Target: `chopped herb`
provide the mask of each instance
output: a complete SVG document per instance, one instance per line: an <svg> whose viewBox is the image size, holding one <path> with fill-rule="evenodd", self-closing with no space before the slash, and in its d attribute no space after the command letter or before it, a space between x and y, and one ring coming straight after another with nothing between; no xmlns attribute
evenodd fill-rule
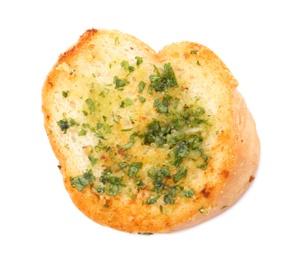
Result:
<svg viewBox="0 0 302 260"><path fill-rule="evenodd" d="M185 197L189 198L193 197L194 193L194 190L192 189L186 191L182 191L179 193L181 197Z"/></svg>
<svg viewBox="0 0 302 260"><path fill-rule="evenodd" d="M181 179L185 178L187 173L187 169L183 168L182 168L173 176L173 180L175 184L176 183L180 181Z"/></svg>
<svg viewBox="0 0 302 260"><path fill-rule="evenodd" d="M168 166L164 166L161 168L155 168L155 167L148 171L148 178L149 176L152 180L153 178L153 187L152 191L154 191L157 193L158 193L165 189L166 185L165 186L164 182L170 175L170 170Z"/></svg>
<svg viewBox="0 0 302 260"><path fill-rule="evenodd" d="M126 79L120 79L116 76L114 76L113 84L115 84L115 88L117 89L122 88L128 84L129 84L129 81Z"/></svg>
<svg viewBox="0 0 302 260"><path fill-rule="evenodd" d="M69 93L69 91L62 91L62 96L65 98L67 98Z"/></svg>
<svg viewBox="0 0 302 260"><path fill-rule="evenodd" d="M103 194L105 191L105 187L101 186L94 186L94 188L99 195Z"/></svg>
<svg viewBox="0 0 302 260"><path fill-rule="evenodd" d="M129 165L125 162L120 163L118 164L119 168L121 168L122 169L127 167Z"/></svg>
<svg viewBox="0 0 302 260"><path fill-rule="evenodd" d="M87 132L88 131L84 129L80 129L82 130L78 133L78 136L85 136Z"/></svg>
<svg viewBox="0 0 302 260"><path fill-rule="evenodd" d="M100 180L104 185L108 185L106 191L109 196L116 196L120 190L121 189L124 187L126 187L126 185L122 183L122 178L120 177L115 176L111 175L111 172L109 168L108 168L104 170L100 178Z"/></svg>
<svg viewBox="0 0 302 260"><path fill-rule="evenodd" d="M138 84L139 93L142 93L146 85L147 84L143 81L140 81L139 86Z"/></svg>
<svg viewBox="0 0 302 260"><path fill-rule="evenodd" d="M109 89L105 88L98 94L103 97L104 97L109 93Z"/></svg>
<svg viewBox="0 0 302 260"><path fill-rule="evenodd" d="M197 136L198 135L191 135L188 140L188 144L189 143L191 148L193 149L191 150L196 150L202 142L203 140L202 138Z"/></svg>
<svg viewBox="0 0 302 260"><path fill-rule="evenodd" d="M109 187L108 195L112 196L116 196L120 190L121 189L124 187L126 187L126 185L124 184L110 184Z"/></svg>
<svg viewBox="0 0 302 260"><path fill-rule="evenodd" d="M95 111L95 101L90 98L89 98L85 100L85 102L87 105L90 112L91 113Z"/></svg>
<svg viewBox="0 0 302 260"><path fill-rule="evenodd" d="M67 129L73 126L78 125L78 123L73 119L69 119L69 120L65 118L63 119L58 121L57 123L61 130L62 132L63 130L64 134L66 133Z"/></svg>
<svg viewBox="0 0 302 260"><path fill-rule="evenodd" d="M174 204L175 200L176 194L174 189L171 189L164 194L164 199L163 197L165 204Z"/></svg>
<svg viewBox="0 0 302 260"><path fill-rule="evenodd" d="M112 112L113 120L116 124L119 124L120 122L118 118L119 118L121 117L117 115L117 116L113 113Z"/></svg>
<svg viewBox="0 0 302 260"><path fill-rule="evenodd" d="M94 157L91 155L89 155L88 158L92 167L97 163L98 159Z"/></svg>
<svg viewBox="0 0 302 260"><path fill-rule="evenodd" d="M136 176L138 172L142 167L142 162L134 162L135 163L131 163L129 166L128 172L127 174L132 178L136 177Z"/></svg>
<svg viewBox="0 0 302 260"><path fill-rule="evenodd" d="M177 167L179 167L185 157L186 158L189 154L190 150L189 149L189 143L183 141L176 144L173 150L174 157L174 161L171 163Z"/></svg>
<svg viewBox="0 0 302 260"><path fill-rule="evenodd" d="M128 106L133 105L133 101L129 98L125 98L127 99L122 100L120 106L120 108L124 108Z"/></svg>
<svg viewBox="0 0 302 260"><path fill-rule="evenodd" d="M158 98L154 100L154 106L156 107L156 111L160 113L164 113L164 114L168 113L168 100L164 99L165 100L161 100Z"/></svg>
<svg viewBox="0 0 302 260"><path fill-rule="evenodd" d="M143 63L143 58L138 56L136 56L135 58L136 60L136 64L138 68L139 66L139 65Z"/></svg>
<svg viewBox="0 0 302 260"><path fill-rule="evenodd" d="M130 141L126 144L122 146L118 145L116 146L119 148L124 149L128 149L133 146L134 142L135 142L134 138L138 135L138 132L134 132L136 133L131 134L129 138Z"/></svg>
<svg viewBox="0 0 302 260"><path fill-rule="evenodd" d="M146 204L155 204L160 197L160 195L155 195L157 196L152 196L148 197L147 202L146 200Z"/></svg>
<svg viewBox="0 0 302 260"><path fill-rule="evenodd" d="M126 72L130 72L129 73L134 71L134 67L129 65L129 62L124 60L121 62L121 66L125 69Z"/></svg>
<svg viewBox="0 0 302 260"><path fill-rule="evenodd" d="M168 64L164 64L163 70L161 74L159 70L154 64L154 67L155 75L150 75L149 78L151 83L151 87L157 92L161 92L169 90L167 89L173 87L178 87L177 81L175 76L174 72L170 63L166 63Z"/></svg>
<svg viewBox="0 0 302 260"><path fill-rule="evenodd" d="M142 96L138 96L138 98L141 104L142 103L143 104L146 100L147 99Z"/></svg>
<svg viewBox="0 0 302 260"><path fill-rule="evenodd" d="M191 49L190 54L197 54L198 50L192 50Z"/></svg>
<svg viewBox="0 0 302 260"><path fill-rule="evenodd" d="M207 166L206 164L199 164L201 165L196 165L197 168L204 170L206 170Z"/></svg>
<svg viewBox="0 0 302 260"><path fill-rule="evenodd" d="M205 113L205 110L201 107L200 107L196 108L196 110L194 111L194 115L197 116L201 115Z"/></svg>
<svg viewBox="0 0 302 260"><path fill-rule="evenodd" d="M163 213L163 211L164 209L162 205L160 205L160 211L162 215Z"/></svg>
<svg viewBox="0 0 302 260"><path fill-rule="evenodd" d="M88 170L82 175L76 176L78 177L70 178L70 181L73 187L74 187L79 191L81 191L91 183L94 181L95 181L95 176L93 174L92 169Z"/></svg>
<svg viewBox="0 0 302 260"><path fill-rule="evenodd" d="M105 138L101 132L99 131L97 131L94 135L94 136L99 138L105 140Z"/></svg>
<svg viewBox="0 0 302 260"><path fill-rule="evenodd" d="M122 146L118 146L118 148L127 149L128 149L133 146L134 142L132 141L131 141L126 144Z"/></svg>
<svg viewBox="0 0 302 260"><path fill-rule="evenodd" d="M200 63L198 59L197 61L197 65L200 66L202 65Z"/></svg>
<svg viewBox="0 0 302 260"><path fill-rule="evenodd" d="M103 124L103 128L106 133L111 133L111 126L107 124Z"/></svg>
<svg viewBox="0 0 302 260"><path fill-rule="evenodd" d="M129 128L121 129L122 132L127 132L133 130L133 126L132 128Z"/></svg>
<svg viewBox="0 0 302 260"><path fill-rule="evenodd" d="M138 189L141 189L144 185L143 181L141 180L136 180L135 184L137 185Z"/></svg>

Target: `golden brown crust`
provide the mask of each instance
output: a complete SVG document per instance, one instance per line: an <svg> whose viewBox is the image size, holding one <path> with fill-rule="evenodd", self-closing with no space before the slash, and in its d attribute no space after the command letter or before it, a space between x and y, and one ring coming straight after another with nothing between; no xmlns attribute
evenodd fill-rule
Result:
<svg viewBox="0 0 302 260"><path fill-rule="evenodd" d="M66 189L76 206L87 216L96 222L122 231L143 233L170 232L184 229L196 225L214 217L234 204L248 188L254 177L259 161L260 145L254 121L242 97L236 89L238 83L226 66L211 50L197 43L186 42L176 43L166 46L157 54L147 45L132 36L115 31L99 30L93 29L85 32L74 46L61 55L46 79L42 95L42 108L45 120L44 125L54 152L58 158ZM89 97L92 88L85 88L92 74L97 78L100 85L110 83L119 70L110 70L112 64L118 64L122 60L134 61L136 56L143 57L144 62L134 75L131 79L134 83L127 90L130 96L141 79L148 80L149 75L153 73L153 66L170 63L181 86L183 98L189 100L198 97L204 105L212 125L203 146L210 158L207 168L203 170L191 168L191 162L186 162L189 170L184 185L194 186L194 196L190 198L179 198L172 204L146 204L146 198L150 193L151 186L146 185L130 196L125 195L117 196L98 195L91 185L79 192L69 180L81 174L88 166L84 147L87 140L79 138L77 134L72 132L62 133L57 123L62 117L63 113L74 116L81 121L84 117L79 111L83 108L85 97ZM145 108L138 103L133 115L140 114L135 118L137 130L142 130L155 114L146 107L154 102L147 99L145 103ZM165 151L151 148L147 151L142 145L137 145L133 152L145 165L149 165L151 160L154 165L158 164L158 154ZM111 165L107 154L102 154L99 164L103 169ZM126 143L128 136L123 133L116 137L117 142ZM126 158L126 152L120 148L116 153L116 158ZM67 99L62 97L62 91L69 91L74 95ZM140 176L147 176L147 172L143 172ZM143 166L142 171L146 171L148 167Z"/></svg>

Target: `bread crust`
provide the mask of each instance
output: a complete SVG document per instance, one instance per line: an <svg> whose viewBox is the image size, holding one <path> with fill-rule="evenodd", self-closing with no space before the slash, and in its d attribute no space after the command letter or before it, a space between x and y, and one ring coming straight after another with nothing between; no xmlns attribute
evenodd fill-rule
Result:
<svg viewBox="0 0 302 260"><path fill-rule="evenodd" d="M58 160L66 189L75 205L88 217L97 223L122 231L134 233L158 233L173 232L194 226L210 219L234 205L245 192L254 180L259 161L260 151L260 143L253 118L247 107L243 98L236 88L238 84L233 75L216 54L201 44L189 42L174 43L165 47L158 53L133 36L116 31L91 29L85 32L75 45L62 54L48 75L42 91L42 108L45 120L44 124L51 146ZM82 159L85 143L89 138L82 138L68 130L65 134L58 126L58 122L64 113L80 121L84 118L80 110L85 104L84 100L94 88L86 88L88 75L94 75L100 84L105 82L112 83L112 79L120 70L119 65L121 60L134 61L136 57L142 57L144 61L140 66L135 67L136 71L127 75L134 75L128 90L130 95L142 77L145 81L154 71L154 65L171 64L181 89L181 94L185 101L197 97L204 106L209 117L214 118L203 146L210 159L205 170L189 168L184 184L194 186L194 197L180 197L172 204L165 204L161 201L153 204L146 204L146 197L151 193L148 185L128 196L124 194L113 196L97 194L91 185L79 191L70 180L83 173L83 169L89 167L89 161ZM147 177L148 164L158 165L161 160L157 158L159 149L148 148L148 154L144 145L138 144L132 153L144 163L140 175ZM151 112L147 104L154 104L147 98L143 106L137 106L131 113L141 113L135 125L140 132L157 112ZM103 153L98 165L104 170L110 163ZM117 142L126 143L129 135L122 133L115 137ZM116 156L124 156L125 151L120 149ZM62 97L62 93L70 93L74 96ZM188 160L187 165L192 165ZM159 150L164 154L163 149Z"/></svg>

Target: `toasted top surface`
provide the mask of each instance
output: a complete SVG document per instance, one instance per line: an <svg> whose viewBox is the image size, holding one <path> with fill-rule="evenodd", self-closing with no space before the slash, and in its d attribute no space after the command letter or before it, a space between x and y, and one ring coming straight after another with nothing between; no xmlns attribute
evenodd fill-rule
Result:
<svg viewBox="0 0 302 260"><path fill-rule="evenodd" d="M181 229L209 219L234 203L246 189L257 167L259 156L259 144L253 120L236 88L237 82L225 65L211 50L197 43L185 42L176 43L166 46L157 54L148 46L134 37L117 31L99 30L92 29L84 33L76 44L58 58L59 59L48 76L43 89L43 110L45 117L45 127L53 149L58 159L66 188L76 206L85 214L98 223L129 232L163 232ZM250 158L239 156L244 149L252 150ZM238 175L239 164L243 166L240 181L233 176ZM240 142L244 136L250 136L248 142Z"/></svg>

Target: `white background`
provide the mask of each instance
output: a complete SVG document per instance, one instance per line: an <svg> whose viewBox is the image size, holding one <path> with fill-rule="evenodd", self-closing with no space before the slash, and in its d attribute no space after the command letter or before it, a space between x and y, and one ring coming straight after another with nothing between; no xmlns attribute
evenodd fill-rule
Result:
<svg viewBox="0 0 302 260"><path fill-rule="evenodd" d="M158 1L109 0L105 1L41 1L1 1L0 6L0 76L0 125L1 174L0 186L0 259L193 259L302 259L302 130L301 126L302 114L302 39L302 10L298 1L194 1L190 0ZM231 70L239 82L239 88L255 118L262 146L260 166L252 186L245 195L235 206L216 218L201 225L185 231L166 235L143 236L124 233L97 225L86 217L75 208L63 186L62 178L57 167L58 163L51 149L43 127L43 116L41 110L41 90L47 74L61 53L74 43L85 30L92 28L116 29L131 34L144 41L157 51L165 45L182 40L194 41L205 45L214 51Z"/></svg>

